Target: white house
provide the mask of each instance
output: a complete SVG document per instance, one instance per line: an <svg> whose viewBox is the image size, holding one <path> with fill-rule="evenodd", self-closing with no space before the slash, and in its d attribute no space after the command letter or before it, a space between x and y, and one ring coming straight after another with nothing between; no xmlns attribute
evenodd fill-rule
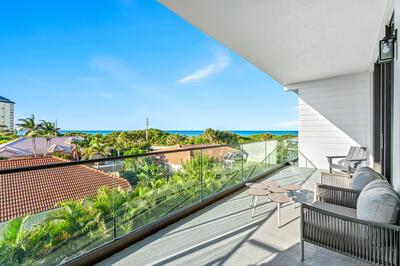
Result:
<svg viewBox="0 0 400 266"><path fill-rule="evenodd" d="M30 157L34 155L34 147L35 145L36 151L36 155L40 156L46 154L51 154L55 152L72 153L71 144L73 140L82 140L82 137L55 137L51 139L49 143L47 143L46 139L41 137L36 137L33 145L32 138L22 138L0 145L0 157L10 158L21 157Z"/></svg>

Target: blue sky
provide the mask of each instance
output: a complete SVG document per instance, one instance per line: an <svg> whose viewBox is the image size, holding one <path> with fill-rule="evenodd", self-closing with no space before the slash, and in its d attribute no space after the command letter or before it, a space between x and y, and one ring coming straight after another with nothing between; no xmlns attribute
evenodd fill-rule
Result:
<svg viewBox="0 0 400 266"><path fill-rule="evenodd" d="M270 129L296 129L297 111L297 96L293 93L284 91L281 85L237 55L195 28L155 1L151 0L55 1L1 1L0 6L0 95L16 102L16 118L28 117L33 112L38 119L57 120L61 129L139 129L144 127L145 116L149 116L151 127L163 129L204 129L209 127L217 129L261 130Z"/></svg>

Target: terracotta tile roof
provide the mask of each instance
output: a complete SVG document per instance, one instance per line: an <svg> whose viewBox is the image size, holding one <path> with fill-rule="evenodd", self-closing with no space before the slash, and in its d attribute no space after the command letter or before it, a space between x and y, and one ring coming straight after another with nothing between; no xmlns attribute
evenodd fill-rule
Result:
<svg viewBox="0 0 400 266"><path fill-rule="evenodd" d="M76 165L74 166L62 167L0 175L0 222L6 221L17 217L49 210L55 208L57 203L68 200L73 200L82 199L88 196L95 195L100 187L104 186L113 187L132 188L126 180L90 167L83 165ZM65 160L48 156L47 158L37 158L10 160L0 160L0 169L65 162Z"/></svg>

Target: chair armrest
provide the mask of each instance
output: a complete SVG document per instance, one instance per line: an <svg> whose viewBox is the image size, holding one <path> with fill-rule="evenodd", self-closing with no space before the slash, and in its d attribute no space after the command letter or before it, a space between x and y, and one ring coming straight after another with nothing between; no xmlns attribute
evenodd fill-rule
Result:
<svg viewBox="0 0 400 266"><path fill-rule="evenodd" d="M378 228L392 230L398 232L400 232L400 226L391 224L372 222L351 217L342 214L336 213L331 212L317 207L307 203L301 203L301 223L307 222L308 219L309 221L310 215L306 215L308 211L321 214L327 217L335 218L341 220L345 222L349 222L360 225L373 228ZM314 219L313 223L317 223L323 221L322 219ZM333 228L333 226L330 227Z"/></svg>
<svg viewBox="0 0 400 266"><path fill-rule="evenodd" d="M351 183L352 177L346 173L336 172L328 173L330 172L321 172L321 184L326 185L334 186L336 187L351 188Z"/></svg>
<svg viewBox="0 0 400 266"><path fill-rule="evenodd" d="M367 159L365 158L363 159L345 159L348 161L352 162L363 161L367 161Z"/></svg>
<svg viewBox="0 0 400 266"><path fill-rule="evenodd" d="M329 159L333 159L340 158L345 158L348 156L325 156Z"/></svg>
<svg viewBox="0 0 400 266"><path fill-rule="evenodd" d="M341 206L351 208L356 208L358 198L360 194L360 191L355 190L347 188L338 187L327 185L321 184L317 184L316 189L316 201L324 202Z"/></svg>

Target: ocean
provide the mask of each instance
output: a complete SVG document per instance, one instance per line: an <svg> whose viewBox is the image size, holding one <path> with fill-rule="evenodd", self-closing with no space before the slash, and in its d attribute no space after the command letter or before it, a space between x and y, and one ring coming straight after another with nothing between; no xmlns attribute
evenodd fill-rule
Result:
<svg viewBox="0 0 400 266"><path fill-rule="evenodd" d="M292 135L298 135L298 131L292 130L229 130L230 132L235 133L241 136L248 136L257 134L261 134L268 133L280 136L281 135L291 134ZM119 132L124 131L126 130L61 130L60 133L80 132L88 134L99 134L106 135L115 132ZM164 131L172 134L176 134L188 136L197 136L203 133L205 131L201 130L164 130Z"/></svg>

